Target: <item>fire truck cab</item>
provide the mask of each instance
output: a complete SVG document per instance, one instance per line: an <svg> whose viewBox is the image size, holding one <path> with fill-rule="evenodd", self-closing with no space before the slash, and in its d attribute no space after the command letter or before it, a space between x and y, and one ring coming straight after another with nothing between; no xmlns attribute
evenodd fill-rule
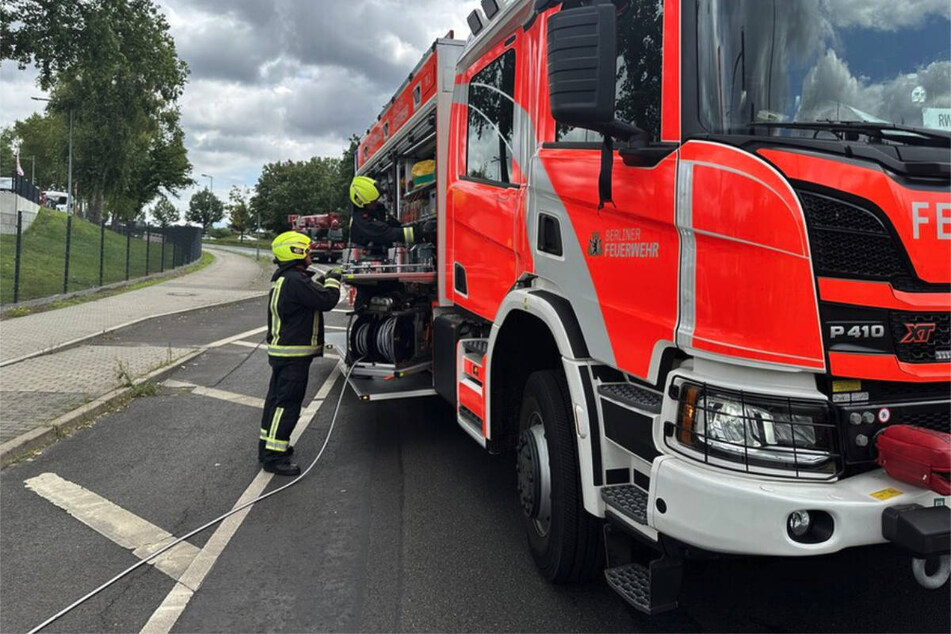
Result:
<svg viewBox="0 0 951 634"><path fill-rule="evenodd" d="M514 452L528 544L542 573L553 582L572 582L600 573L630 604L650 614L676 607L684 558L694 551L749 555L808 556L890 541L912 554L921 585L940 586L948 577L951 386L951 68L947 9L904 11L905 3L882 2L882 16L852 15L850 3L746 0L597 0L578 2L485 0L469 17L469 40L438 39L359 144L356 172L376 178L401 219L437 218L437 243L392 250L387 262L349 267L345 279L372 296L355 314L341 346L352 385L365 401L437 394L455 406L458 425L487 451ZM435 160L433 184L415 184L409 176L415 163ZM880 443L893 427L914 427L911 438Z"/></svg>

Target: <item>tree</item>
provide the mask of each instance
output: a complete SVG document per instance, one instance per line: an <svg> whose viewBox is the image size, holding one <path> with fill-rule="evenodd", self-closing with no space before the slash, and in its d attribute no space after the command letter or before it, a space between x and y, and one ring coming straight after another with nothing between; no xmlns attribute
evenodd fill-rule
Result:
<svg viewBox="0 0 951 634"><path fill-rule="evenodd" d="M59 115L34 113L24 120L18 120L11 126L0 132L0 176L10 176L15 168L15 153L14 140L19 144L21 164L27 178L31 178L35 166L35 184L43 189L65 190L67 186L67 126Z"/></svg>
<svg viewBox="0 0 951 634"><path fill-rule="evenodd" d="M233 186L229 193L229 202L228 207L231 229L237 232L242 236L253 224L251 210L247 198L247 191L243 191L237 186Z"/></svg>
<svg viewBox="0 0 951 634"><path fill-rule="evenodd" d="M266 164L256 186L256 193L251 202L253 213L260 214L262 225L272 232L279 232L288 229L287 216L293 214L306 215L346 209L349 181L347 187L341 188L339 159L327 157L314 157L306 161L291 161Z"/></svg>
<svg viewBox="0 0 951 634"><path fill-rule="evenodd" d="M163 195L155 204L151 210L151 215L158 224L163 228L167 227L180 219L180 211L167 199Z"/></svg>
<svg viewBox="0 0 951 634"><path fill-rule="evenodd" d="M168 24L152 0L88 0L80 3L51 0L8 0L4 9L0 57L17 61L22 68L32 64L39 70L39 86L52 94L46 111L67 119L71 110L74 114L74 181L91 201L91 220L99 221L107 201L114 216L133 219L158 192L173 194L192 182L189 176L191 167L185 154L177 102L188 74L187 65L178 58Z"/></svg>
<svg viewBox="0 0 951 634"><path fill-rule="evenodd" d="M203 231L207 231L210 226L224 218L224 203L219 199L208 189L203 189L194 194L191 198L189 204L189 208L186 214L186 221L197 223L202 225Z"/></svg>

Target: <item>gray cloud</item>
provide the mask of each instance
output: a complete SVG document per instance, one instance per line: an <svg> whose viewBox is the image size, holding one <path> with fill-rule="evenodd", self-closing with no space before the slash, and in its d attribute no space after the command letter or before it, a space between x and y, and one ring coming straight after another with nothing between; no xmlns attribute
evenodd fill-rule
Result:
<svg viewBox="0 0 951 634"><path fill-rule="evenodd" d="M951 17L951 3L946 0L823 0L824 7L837 27L863 27L887 31L903 28L921 26L933 15Z"/></svg>

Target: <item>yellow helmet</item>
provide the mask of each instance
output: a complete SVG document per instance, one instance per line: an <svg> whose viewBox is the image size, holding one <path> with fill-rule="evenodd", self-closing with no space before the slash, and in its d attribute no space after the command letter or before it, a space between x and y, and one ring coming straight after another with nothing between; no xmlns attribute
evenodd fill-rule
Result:
<svg viewBox="0 0 951 634"><path fill-rule="evenodd" d="M350 188L350 198L355 206L361 208L370 203L378 199L380 195L379 191L374 180L365 176L355 176L352 181Z"/></svg>
<svg viewBox="0 0 951 634"><path fill-rule="evenodd" d="M287 231L277 236L272 242L271 249L276 259L280 262L287 262L295 260L303 260L307 255L310 249L311 241L309 237L299 232L293 231Z"/></svg>

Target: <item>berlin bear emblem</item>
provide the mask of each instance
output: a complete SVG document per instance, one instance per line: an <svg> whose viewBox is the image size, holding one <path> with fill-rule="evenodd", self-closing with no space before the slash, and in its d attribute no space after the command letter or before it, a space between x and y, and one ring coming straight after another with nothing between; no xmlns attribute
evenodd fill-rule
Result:
<svg viewBox="0 0 951 634"><path fill-rule="evenodd" d="M591 256L600 256L603 252L603 244L599 232L593 232L588 243L588 254Z"/></svg>

